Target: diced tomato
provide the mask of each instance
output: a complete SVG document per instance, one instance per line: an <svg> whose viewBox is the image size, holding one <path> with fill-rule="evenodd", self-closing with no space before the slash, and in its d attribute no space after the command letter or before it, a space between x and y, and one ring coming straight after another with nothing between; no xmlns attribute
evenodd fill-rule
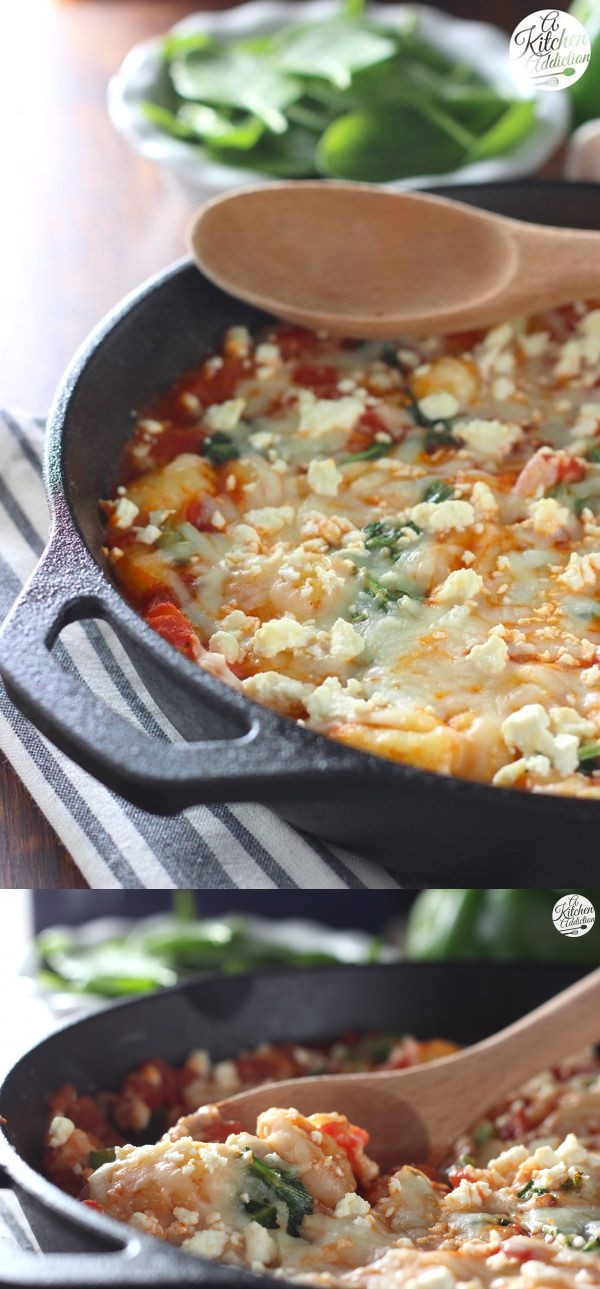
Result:
<svg viewBox="0 0 600 1289"><path fill-rule="evenodd" d="M319 347L319 338L314 332L304 328L283 327L274 331L273 340L278 347L285 362L293 358L315 353Z"/></svg>
<svg viewBox="0 0 600 1289"><path fill-rule="evenodd" d="M232 1134L237 1134L244 1131L243 1125L240 1121L228 1119L219 1119L203 1130L203 1138L210 1142L221 1143L226 1141L228 1136Z"/></svg>
<svg viewBox="0 0 600 1289"><path fill-rule="evenodd" d="M363 1151L369 1140L369 1134L363 1129L345 1121L332 1120L321 1124L320 1127L323 1132L334 1138L346 1153L353 1169L358 1157Z"/></svg>
<svg viewBox="0 0 600 1289"><path fill-rule="evenodd" d="M203 444L209 433L208 428L196 427L188 428L173 428L153 438L151 445L151 455L157 467L162 467L183 453L200 453Z"/></svg>
<svg viewBox="0 0 600 1289"><path fill-rule="evenodd" d="M208 494L200 493L188 504L186 515L187 519L191 523L200 531L215 531L211 521L217 507L217 502L215 498Z"/></svg>
<svg viewBox="0 0 600 1289"><path fill-rule="evenodd" d="M206 406L227 401L234 397L239 380L248 375L248 368L243 366L243 360L239 358L224 358L222 365L214 370L204 365L199 374L186 380L186 389L200 399L201 403Z"/></svg>
<svg viewBox="0 0 600 1289"><path fill-rule="evenodd" d="M239 1078L242 1083L257 1084L261 1082L293 1077L298 1074L301 1067L294 1059L291 1050L291 1046L282 1045L263 1052L245 1054L237 1058L235 1062Z"/></svg>
<svg viewBox="0 0 600 1289"><path fill-rule="evenodd" d="M83 1205L87 1206L94 1210L102 1213L104 1211L101 1206L98 1202L91 1200L87 1199L81 1201Z"/></svg>
<svg viewBox="0 0 600 1289"><path fill-rule="evenodd" d="M198 638L191 622L181 610L174 604L159 603L146 610L145 617L149 625L166 640L192 661L198 661L200 654L200 646Z"/></svg>
<svg viewBox="0 0 600 1289"><path fill-rule="evenodd" d="M326 364L312 364L304 363L299 365L293 370L292 377L295 384L309 389L319 397L324 398L334 398L339 397L338 383L340 379L340 371L332 365Z"/></svg>

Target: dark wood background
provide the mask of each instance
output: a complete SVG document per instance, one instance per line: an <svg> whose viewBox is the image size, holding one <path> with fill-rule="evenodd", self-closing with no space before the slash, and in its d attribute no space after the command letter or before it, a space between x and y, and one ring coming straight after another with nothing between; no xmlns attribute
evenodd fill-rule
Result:
<svg viewBox="0 0 600 1289"><path fill-rule="evenodd" d="M0 202L0 403L44 415L64 366L88 331L130 288L183 253L182 230L191 208L177 188L155 167L133 153L110 126L105 107L107 81L131 46L141 39L162 32L188 12L225 6L217 0L203 3L162 0L0 0L0 155L6 181ZM81 874L8 764L0 755L0 887L85 887ZM530 0L437 0L439 7L462 17L484 19L510 30L533 8Z"/></svg>

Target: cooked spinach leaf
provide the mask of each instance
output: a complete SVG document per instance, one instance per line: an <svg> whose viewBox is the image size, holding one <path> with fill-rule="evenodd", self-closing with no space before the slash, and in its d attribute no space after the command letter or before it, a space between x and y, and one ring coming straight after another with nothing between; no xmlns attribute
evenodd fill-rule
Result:
<svg viewBox="0 0 600 1289"><path fill-rule="evenodd" d="M243 1204L247 1212L262 1225L273 1227L277 1225L277 1215L276 1200L285 1205L287 1209L287 1232L292 1236L299 1237L299 1228L305 1216L312 1214L314 1205L312 1197L297 1174L273 1167L253 1155L248 1166L249 1175L247 1189L250 1199Z"/></svg>

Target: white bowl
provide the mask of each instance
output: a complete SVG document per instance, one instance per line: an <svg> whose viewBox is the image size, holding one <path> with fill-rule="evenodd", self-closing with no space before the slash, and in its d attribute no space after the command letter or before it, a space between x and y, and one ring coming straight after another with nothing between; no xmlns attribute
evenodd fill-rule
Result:
<svg viewBox="0 0 600 1289"><path fill-rule="evenodd" d="M417 176L380 185L392 191L428 186L497 181L529 173L541 167L566 136L570 121L570 106L566 92L537 92L526 86L508 56L509 40L503 32L488 23L456 19L426 5L369 5L368 16L401 25L415 17L422 38L443 53L472 62L476 70L498 88L515 97L537 100L537 124L530 134L512 152L442 174ZM203 156L197 145L171 138L146 118L141 104L151 96L161 69L161 37L142 42L131 50L108 86L108 112L114 125L140 153L171 171L195 201L250 183L273 182L272 177L254 171L219 164ZM204 32L222 38L249 37L268 33L299 22L326 19L340 12L339 0L311 0L307 3L287 3L280 0L254 0L224 11L191 14L173 27L178 34Z"/></svg>

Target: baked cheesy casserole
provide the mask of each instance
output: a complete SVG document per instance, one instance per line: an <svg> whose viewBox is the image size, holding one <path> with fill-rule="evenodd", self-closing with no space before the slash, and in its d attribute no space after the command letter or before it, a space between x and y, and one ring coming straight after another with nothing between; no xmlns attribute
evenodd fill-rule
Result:
<svg viewBox="0 0 600 1289"><path fill-rule="evenodd" d="M112 499L105 501L105 551L121 590L151 626L192 660L255 700L353 747L433 771L541 793L600 797L600 309L580 304L479 332L390 343L348 341L279 325L255 340L244 327L230 327L220 350L138 417Z"/></svg>
<svg viewBox="0 0 600 1289"><path fill-rule="evenodd" d="M103 1212L200 1257L302 1283L353 1289L579 1289L600 1283L600 1064L593 1052L584 1053L535 1078L478 1122L440 1166L423 1160L406 1163L382 1177L368 1154L368 1134L335 1112L304 1117L292 1109L272 1109L259 1116L255 1135L222 1121L214 1104L189 1112L189 1106L208 1089L227 1096L252 1076L255 1080L334 1068L389 1068L453 1051L451 1044L425 1044L375 1035L325 1048L266 1047L212 1067L206 1052L194 1053L179 1073L157 1060L131 1075L117 1095L95 1102L64 1087L54 1094L44 1165L48 1175ZM177 1098L187 1100L188 1112L154 1144L102 1146L109 1132L107 1114L124 1123L136 1113L139 1127L151 1130L150 1113L174 1111Z"/></svg>

